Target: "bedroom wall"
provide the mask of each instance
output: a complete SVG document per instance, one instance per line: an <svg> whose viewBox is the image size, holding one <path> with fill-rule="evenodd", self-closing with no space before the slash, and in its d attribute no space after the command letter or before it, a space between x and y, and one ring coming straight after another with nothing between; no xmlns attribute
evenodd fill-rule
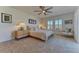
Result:
<svg viewBox="0 0 79 59"><path fill-rule="evenodd" d="M28 25L27 21L29 18L36 19L38 19L34 16L20 11L7 6L0 6L0 42L11 40L11 34L14 29L15 29L15 26L18 21L22 21L23 22L27 24L25 25ZM12 16L12 23L1 23L1 13L5 13L13 15ZM38 24L38 23L34 25L32 26L37 26Z"/></svg>
<svg viewBox="0 0 79 59"><path fill-rule="evenodd" d="M47 27L47 20L63 19L63 20L69 20L72 19L73 21L74 17L73 16L74 16L74 13L73 12L56 16L54 18L51 18L51 17L42 18L40 20L42 20L40 21L41 24L44 24L45 27ZM63 30L65 30L66 28L72 28L73 31L75 31L73 30L74 29L73 27L75 26L73 24L67 24L65 25L65 23L63 22ZM42 22L41 21L42 21Z"/></svg>
<svg viewBox="0 0 79 59"><path fill-rule="evenodd" d="M75 11L74 20L74 31L75 39L79 44L79 8Z"/></svg>
<svg viewBox="0 0 79 59"><path fill-rule="evenodd" d="M64 21L67 20L72 20L73 22L74 16L74 12L70 12L72 13L68 13L60 15L55 17L55 19L63 19ZM63 30L66 30L68 28L72 28L72 31L74 31L74 25L72 24L65 24L63 21Z"/></svg>
<svg viewBox="0 0 79 59"><path fill-rule="evenodd" d="M39 24L42 25L43 30L45 26L46 29L47 27L47 20L44 18L40 18L40 20Z"/></svg>

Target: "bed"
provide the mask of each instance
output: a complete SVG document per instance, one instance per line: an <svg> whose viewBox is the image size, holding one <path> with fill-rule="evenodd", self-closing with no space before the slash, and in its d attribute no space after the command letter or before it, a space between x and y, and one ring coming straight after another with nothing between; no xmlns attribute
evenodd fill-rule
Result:
<svg viewBox="0 0 79 59"><path fill-rule="evenodd" d="M30 31L30 35L34 37L36 37L40 39L45 40L45 41L49 39L54 33L53 31L45 30L39 30L35 31Z"/></svg>

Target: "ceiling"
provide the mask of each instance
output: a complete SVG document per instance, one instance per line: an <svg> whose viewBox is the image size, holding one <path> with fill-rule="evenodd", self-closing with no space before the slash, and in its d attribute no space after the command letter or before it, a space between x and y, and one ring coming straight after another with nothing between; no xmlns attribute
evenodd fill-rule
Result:
<svg viewBox="0 0 79 59"><path fill-rule="evenodd" d="M73 12L75 11L77 7L75 6L53 6L53 9L49 10L53 12L53 13L46 16L50 16L53 15L54 16L63 14ZM38 10L39 10L39 7L37 6L12 6L12 8L14 8L27 13L31 14L35 16L41 17L45 17L45 15L41 14L43 15L39 15L35 12L33 11ZM46 8L50 7L51 6L46 6Z"/></svg>

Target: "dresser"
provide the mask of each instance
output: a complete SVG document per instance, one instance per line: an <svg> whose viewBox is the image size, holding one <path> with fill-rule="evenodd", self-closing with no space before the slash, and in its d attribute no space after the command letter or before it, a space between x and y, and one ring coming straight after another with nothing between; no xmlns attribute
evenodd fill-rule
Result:
<svg viewBox="0 0 79 59"><path fill-rule="evenodd" d="M18 39L16 40L23 38L24 38L28 36L29 36L29 31L25 30L21 30L23 31L19 30L17 31L13 31L12 34L12 39Z"/></svg>

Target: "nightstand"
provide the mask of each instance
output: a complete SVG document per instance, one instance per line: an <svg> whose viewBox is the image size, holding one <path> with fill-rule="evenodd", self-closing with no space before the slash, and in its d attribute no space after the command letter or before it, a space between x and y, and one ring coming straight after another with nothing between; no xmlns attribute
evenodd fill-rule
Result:
<svg viewBox="0 0 79 59"><path fill-rule="evenodd" d="M12 39L19 39L26 38L29 34L30 33L26 30L21 30L23 31L17 30L19 31L13 31L12 34Z"/></svg>

